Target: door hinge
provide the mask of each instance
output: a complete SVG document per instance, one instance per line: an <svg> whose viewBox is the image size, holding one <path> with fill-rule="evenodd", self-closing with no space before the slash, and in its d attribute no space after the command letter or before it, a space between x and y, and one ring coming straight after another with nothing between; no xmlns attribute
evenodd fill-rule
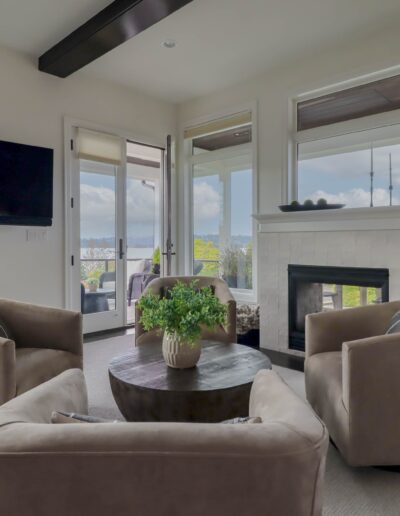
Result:
<svg viewBox="0 0 400 516"><path fill-rule="evenodd" d="M71 197L71 208L74 208L74 199L75 198Z"/></svg>
<svg viewBox="0 0 400 516"><path fill-rule="evenodd" d="M71 259L71 266L74 266L74 257L72 254Z"/></svg>
<svg viewBox="0 0 400 516"><path fill-rule="evenodd" d="M72 152L74 149L74 142L72 138L70 141L70 148Z"/></svg>

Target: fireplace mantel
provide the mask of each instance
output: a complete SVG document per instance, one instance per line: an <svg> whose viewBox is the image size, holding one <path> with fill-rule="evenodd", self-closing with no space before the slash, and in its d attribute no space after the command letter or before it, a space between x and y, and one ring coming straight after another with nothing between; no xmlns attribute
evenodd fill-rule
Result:
<svg viewBox="0 0 400 516"><path fill-rule="evenodd" d="M400 230L400 206L385 207L363 208L353 208L334 210L321 210L266 214L258 214L252 215L259 224L259 233L301 232L338 231L367 230L384 230L391 229Z"/></svg>

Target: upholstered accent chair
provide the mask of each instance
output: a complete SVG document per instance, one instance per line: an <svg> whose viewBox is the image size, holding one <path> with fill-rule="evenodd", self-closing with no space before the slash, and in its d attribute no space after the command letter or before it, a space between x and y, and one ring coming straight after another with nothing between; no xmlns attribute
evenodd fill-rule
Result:
<svg viewBox="0 0 400 516"><path fill-rule="evenodd" d="M400 465L400 333L385 334L390 325L391 318L400 308L400 301L308 315L306 319L306 350L305 375L307 399L327 426L332 439L348 464L355 466L386 465Z"/></svg>
<svg viewBox="0 0 400 516"><path fill-rule="evenodd" d="M0 320L8 334L8 338L0 338L0 405L70 368L82 368L82 317L80 313L59 309L45 307L8 300L0 299Z"/></svg>
<svg viewBox="0 0 400 516"><path fill-rule="evenodd" d="M328 435L325 427L306 402L297 397L274 371L260 371L255 378L250 397L249 414L261 418L262 422L254 424L154 423L100 423L50 424L52 411L83 413L87 408L86 389L82 371L70 370L0 406L0 515L79 516L125 516L131 514L158 516L266 516L321 516L322 494Z"/></svg>
<svg viewBox="0 0 400 516"><path fill-rule="evenodd" d="M227 320L226 324L212 331L205 328L202 333L202 338L206 340L213 340L221 342L233 343L236 342L236 302L226 282L220 279L212 277L173 276L154 279L144 290L143 294L150 290L162 297L167 289L171 288L179 281L188 284L196 279L198 288L211 287L215 294L223 304L227 305ZM140 322L141 312L136 304L135 311L135 344L140 345L150 341L159 340L163 338L155 330L146 332Z"/></svg>

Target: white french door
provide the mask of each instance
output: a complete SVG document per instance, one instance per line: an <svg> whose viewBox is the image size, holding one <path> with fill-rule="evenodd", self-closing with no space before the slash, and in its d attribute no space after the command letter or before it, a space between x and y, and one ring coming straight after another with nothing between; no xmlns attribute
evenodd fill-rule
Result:
<svg viewBox="0 0 400 516"><path fill-rule="evenodd" d="M125 259L125 250L124 246L125 236L124 221L125 217L124 200L125 195L124 166L76 158L73 184L74 194L72 202L74 242L71 257L72 280L73 308L82 311L84 318L84 332L87 333L121 327L125 324L124 309Z"/></svg>
<svg viewBox="0 0 400 516"><path fill-rule="evenodd" d="M104 150L105 158L76 150L76 137L80 129L72 128L71 151L70 159L66 161L69 171L67 183L67 218L69 225L67 240L67 307L83 312L84 333L88 333L121 327L134 323L134 305L146 284L159 275L170 274L174 255L171 227L172 222L171 209L171 158L169 152L161 148L120 138L121 156L119 160L107 157L107 141ZM170 137L165 147L170 147ZM108 136L103 134L103 141Z"/></svg>

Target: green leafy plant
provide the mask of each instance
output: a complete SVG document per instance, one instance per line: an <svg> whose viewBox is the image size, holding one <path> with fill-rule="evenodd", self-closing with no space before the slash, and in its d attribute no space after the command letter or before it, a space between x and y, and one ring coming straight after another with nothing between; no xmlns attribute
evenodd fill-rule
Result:
<svg viewBox="0 0 400 516"><path fill-rule="evenodd" d="M228 282L229 286L236 287L236 284L234 285L231 284L232 282L237 283L238 269L238 263L240 259L242 252L240 248L232 247L227 247L223 249L220 264L223 278Z"/></svg>
<svg viewBox="0 0 400 516"><path fill-rule="evenodd" d="M324 198L320 198L319 200L318 198L317 205L319 206L323 206L327 205L327 200Z"/></svg>
<svg viewBox="0 0 400 516"><path fill-rule="evenodd" d="M160 247L156 247L158 248L155 248L152 257L152 261L153 265L160 265Z"/></svg>
<svg viewBox="0 0 400 516"><path fill-rule="evenodd" d="M200 338L202 325L212 329L226 322L226 306L222 304L209 287L197 288L198 281L194 280L188 285L178 281L174 287L169 291L167 296L162 298L151 291L142 296L138 302L138 306L142 313L140 321L146 331L154 329L165 332L170 335L177 335L181 341L193 344Z"/></svg>
<svg viewBox="0 0 400 516"><path fill-rule="evenodd" d="M293 200L290 205L294 207L296 207L300 206L300 204L297 200Z"/></svg>
<svg viewBox="0 0 400 516"><path fill-rule="evenodd" d="M245 248L235 246L226 248L221 252L220 269L222 278L226 281L231 288L241 288L252 289L252 245L250 242Z"/></svg>
<svg viewBox="0 0 400 516"><path fill-rule="evenodd" d="M308 199L304 201L304 206L313 206L314 204L313 200L309 199Z"/></svg>
<svg viewBox="0 0 400 516"><path fill-rule="evenodd" d="M99 279L95 277L91 277L87 279L86 282L88 286L97 287L99 286Z"/></svg>

